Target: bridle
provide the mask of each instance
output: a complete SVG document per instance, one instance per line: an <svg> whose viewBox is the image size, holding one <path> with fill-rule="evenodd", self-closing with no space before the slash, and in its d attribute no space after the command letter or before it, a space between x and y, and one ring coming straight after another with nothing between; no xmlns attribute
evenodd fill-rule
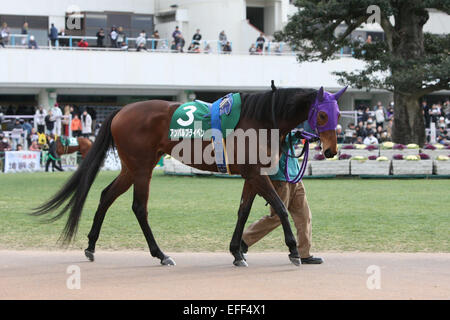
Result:
<svg viewBox="0 0 450 320"><path fill-rule="evenodd" d="M295 156L292 140L292 132L289 133L288 140L289 148L287 152L281 150L286 156L286 164L284 170L284 174L287 182L292 183L298 183L302 178L306 170L309 152L309 143L315 141L319 141L319 147L320 145L320 133L329 130L335 130L338 122L340 113L337 101L342 94L346 91L347 87L334 94L332 94L324 91L322 86L318 91L315 100L311 106L308 115L308 123L314 132L315 133L307 132L304 130L298 130L294 133L296 137L305 140L302 152L299 156ZM288 164L289 158L300 158L304 155L300 171L295 178L290 178L288 171ZM272 95L272 119L275 130L278 128L275 115L275 93L277 89L274 84L274 80L271 81ZM323 125L317 125L317 117L320 112L325 112L328 117L328 121Z"/></svg>
<svg viewBox="0 0 450 320"><path fill-rule="evenodd" d="M320 145L320 137L316 128L317 134L308 132L302 129L297 129L294 135L298 138L305 140L302 151L299 156L295 156L295 152L292 140L292 132L288 133L288 141L289 147L286 153L282 148L281 151L286 157L286 162L285 167L283 171L287 182L294 184L298 183L303 177L306 171L309 153L309 146L310 142L319 141L319 147ZM298 174L295 178L290 178L288 171L288 164L289 158L297 159L303 157L302 164L300 170ZM274 80L271 81L272 97L272 120L274 128L278 129L275 113L275 93L277 89L274 83ZM292 155L290 154L292 151Z"/></svg>

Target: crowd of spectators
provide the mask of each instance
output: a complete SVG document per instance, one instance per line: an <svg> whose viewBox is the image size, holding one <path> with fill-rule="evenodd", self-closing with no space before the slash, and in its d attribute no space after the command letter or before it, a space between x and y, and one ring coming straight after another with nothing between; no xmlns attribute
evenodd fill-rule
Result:
<svg viewBox="0 0 450 320"><path fill-rule="evenodd" d="M210 41L205 41L202 49L202 36L198 28L185 50L186 42L184 35L177 25L175 29L172 33L172 39L169 44L161 40L158 30L155 30L149 37L145 30L142 30L135 39L134 44L135 51L162 50L169 50L173 52L204 53L211 53L214 51ZM81 48L95 47L98 48L118 48L122 50L129 50L128 37L122 26L112 26L108 33L101 27L96 34L96 42L90 44L87 37L73 37L74 41L71 45ZM52 22L48 34L49 46L54 47L58 46L65 47L70 46L70 42L63 28L59 31ZM31 49L40 49L34 35L29 35L29 24L25 22L21 30L21 44ZM218 34L217 47L217 53L230 54L232 51L232 45L227 36L224 29ZM269 50L269 45L265 46L266 42L264 34L260 33L255 42L251 46L248 53L252 55L257 55ZM10 36L10 31L6 22L3 22L0 32L0 46L4 47L9 44ZM280 45L276 43L271 49L276 54L281 54ZM149 41L152 44L148 47Z"/></svg>
<svg viewBox="0 0 450 320"><path fill-rule="evenodd" d="M424 118L425 126L427 129L431 129L433 124L436 131L436 140L439 142L443 142L447 143L450 142L450 135L449 137L450 129L450 99L447 99L444 103L440 102L429 104L425 99L422 103L422 107Z"/></svg>
<svg viewBox="0 0 450 320"><path fill-rule="evenodd" d="M42 134L57 136L63 135L68 137L71 130L73 137L89 137L98 131L101 123L96 121L96 113L94 109L89 107L82 109L73 106L67 105L62 109L57 103L53 107L47 110L41 106L37 108L32 118L20 118L20 114L12 121L0 121L0 124L5 125L9 135L7 136L0 128L0 152L5 151L18 151L23 150L25 141L30 151L36 151L40 150L39 139L39 135ZM0 106L0 120L2 114ZM27 115L32 116L32 114Z"/></svg>
<svg viewBox="0 0 450 320"><path fill-rule="evenodd" d="M371 109L370 107L363 105L357 106L357 125L353 122L348 124L347 128L344 131L341 125L337 125L337 135L338 143L353 144L377 145L386 141L392 141L392 130L394 110L394 105L392 102L387 108L383 106L381 102L379 102Z"/></svg>

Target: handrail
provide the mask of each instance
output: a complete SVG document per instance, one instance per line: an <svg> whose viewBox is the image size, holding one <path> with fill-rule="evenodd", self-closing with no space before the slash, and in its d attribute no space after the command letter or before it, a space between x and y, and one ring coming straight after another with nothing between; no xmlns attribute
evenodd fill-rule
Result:
<svg viewBox="0 0 450 320"><path fill-rule="evenodd" d="M54 48L66 50L77 50L100 51L124 51L120 48L110 47L98 47L94 46L83 48L78 47L73 44L73 40L80 39L93 40L97 40L97 37L93 36L69 36L59 36L55 46L51 46L50 39L47 46L39 46L40 49L50 49ZM294 55L298 53L296 50L286 49L288 45L284 42L266 41L264 43L262 52L250 53L253 55L270 55L285 56ZM249 54L248 48L245 52L233 51L233 42L229 41L233 52L223 52L220 40L205 39L199 41L201 45L201 52L205 53L226 54ZM179 52L175 50L171 50L170 46L171 40L164 38L147 38L146 40L147 44L151 42L151 47L147 49L154 52ZM10 34L10 45L6 45L7 48L13 47L18 48L28 48L28 44L24 45L16 44L16 38L25 38L29 39L30 34L23 35L21 34ZM62 39L69 39L69 46L61 46L59 42ZM138 37L132 37L125 40L127 47L130 42L135 42ZM353 56L350 54L346 54L342 51L336 54L338 56ZM209 51L204 51L209 43L210 49ZM162 45L156 46L156 43L161 43ZM192 53L186 49L185 47L185 52ZM256 48L258 42L254 42ZM275 46L277 46L278 50L274 50ZM195 42L193 40L189 43Z"/></svg>

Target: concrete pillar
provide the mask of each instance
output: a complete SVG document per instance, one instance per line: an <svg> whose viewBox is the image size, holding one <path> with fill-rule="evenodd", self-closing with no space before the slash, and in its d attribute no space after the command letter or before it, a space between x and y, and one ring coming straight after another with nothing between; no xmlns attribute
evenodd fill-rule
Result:
<svg viewBox="0 0 450 320"><path fill-rule="evenodd" d="M184 91L179 91L177 95L177 101L180 102L184 103L190 101L192 101L194 96L193 92L188 90L182 90Z"/></svg>
<svg viewBox="0 0 450 320"><path fill-rule="evenodd" d="M55 90L53 89L48 89L44 88L39 91L38 100L38 106L42 106L45 108L44 109L48 110L56 103L57 99L57 95Z"/></svg>

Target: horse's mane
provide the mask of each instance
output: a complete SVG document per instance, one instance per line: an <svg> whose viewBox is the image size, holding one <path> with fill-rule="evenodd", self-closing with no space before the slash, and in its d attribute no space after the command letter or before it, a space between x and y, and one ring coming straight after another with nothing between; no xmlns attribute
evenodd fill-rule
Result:
<svg viewBox="0 0 450 320"><path fill-rule="evenodd" d="M307 111L314 100L316 98L317 90L312 89L292 88L283 88L275 90L275 117L278 119L289 119L295 115L301 110ZM264 121L265 120L272 120L272 91L264 91L266 92L254 93L241 93L241 98L242 102L241 109L241 117Z"/></svg>

